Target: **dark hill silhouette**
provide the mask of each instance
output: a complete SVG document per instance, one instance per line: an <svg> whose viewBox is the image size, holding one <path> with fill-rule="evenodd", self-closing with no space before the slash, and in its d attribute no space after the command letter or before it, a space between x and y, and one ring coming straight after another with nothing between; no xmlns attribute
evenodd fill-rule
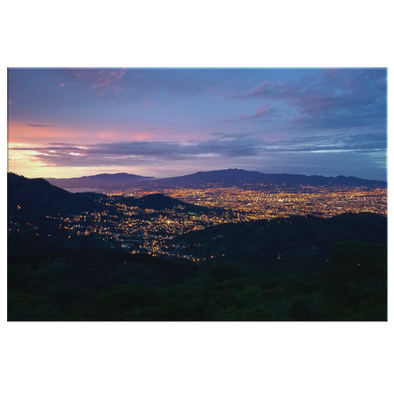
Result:
<svg viewBox="0 0 394 394"><path fill-rule="evenodd" d="M44 216L52 214L65 214L78 213L82 211L89 211L102 209L102 206L95 200L101 197L107 198L106 196L93 193L80 193L74 194L53 185L41 178L30 179L13 173L7 173L7 196L8 214L10 219L16 216Z"/></svg>
<svg viewBox="0 0 394 394"><path fill-rule="evenodd" d="M139 198L127 197L119 198L119 200L129 206L136 207L143 209L149 209L160 210L173 209L196 213L206 213L214 210L209 208L195 205L187 203L181 201L164 195L159 193L152 193ZM217 209L213 211L221 212L223 210Z"/></svg>
<svg viewBox="0 0 394 394"><path fill-rule="evenodd" d="M184 253L201 257L226 255L231 258L254 257L276 258L279 254L283 256L314 256L327 257L331 246L335 243L356 239L363 242L370 242L387 243L387 217L371 213L364 213L356 214L349 213L329 218L309 217L298 217L282 218L269 221L263 220L233 224L225 224L208 228L199 232L186 234L177 238L177 245L186 246Z"/></svg>
<svg viewBox="0 0 394 394"><path fill-rule="evenodd" d="M154 178L125 173L105 174L107 173L90 176L86 176L75 178L46 178L47 181L56 186L63 188L87 188L107 190L109 191L114 190L121 190L126 189L132 185L139 182L149 180Z"/></svg>
<svg viewBox="0 0 394 394"><path fill-rule="evenodd" d="M8 173L8 186L7 190L8 198L8 206L9 220L15 217L32 216L44 216L54 214L75 214L85 211L99 211L104 209L103 205L98 202L99 199L105 202L108 198L106 195L88 192L89 193L71 193L51 184L46 180L39 178L31 179L12 173ZM128 197L118 197L118 201L130 206L157 210L174 209L197 213L206 213L212 209L182 202L176 199L156 193L147 195L140 198ZM106 205L105 210L112 209Z"/></svg>

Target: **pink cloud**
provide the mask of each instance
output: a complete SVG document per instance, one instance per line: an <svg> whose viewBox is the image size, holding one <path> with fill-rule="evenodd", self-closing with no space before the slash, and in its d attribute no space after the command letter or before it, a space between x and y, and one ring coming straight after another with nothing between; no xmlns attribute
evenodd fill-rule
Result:
<svg viewBox="0 0 394 394"><path fill-rule="evenodd" d="M115 86L114 85L113 90L119 93L124 91L125 89L125 87L120 84L119 84Z"/></svg>
<svg viewBox="0 0 394 394"><path fill-rule="evenodd" d="M230 122L243 120L260 118L270 114L275 111L274 110L273 108L266 104L262 104L256 111L254 115L251 115L244 113L238 118L234 119L227 120L223 121L226 123Z"/></svg>
<svg viewBox="0 0 394 394"><path fill-rule="evenodd" d="M98 132L97 136L100 140L111 141L117 138L122 138L123 136L124 138L123 133L114 131L115 130L103 130L99 132Z"/></svg>
<svg viewBox="0 0 394 394"><path fill-rule="evenodd" d="M255 117L262 117L270 113L271 112L270 107L266 104L265 104L261 106L256 110Z"/></svg>
<svg viewBox="0 0 394 394"><path fill-rule="evenodd" d="M298 124L304 122L304 121L306 118L306 117L302 115L297 115L299 116L296 116L292 119L291 123L294 124Z"/></svg>
<svg viewBox="0 0 394 394"><path fill-rule="evenodd" d="M329 77L333 76L338 75L338 71L340 70L332 68L331 68L324 70L325 75Z"/></svg>
<svg viewBox="0 0 394 394"><path fill-rule="evenodd" d="M246 98L262 94L267 88L269 85L269 81L265 81L265 82L258 86L248 93L245 94L240 97Z"/></svg>
<svg viewBox="0 0 394 394"><path fill-rule="evenodd" d="M112 70L107 69L95 70L88 70L82 69L74 74L79 81L87 85L92 89L100 91L107 90L112 90L119 93L123 91L125 87L121 80L126 74L126 69Z"/></svg>
<svg viewBox="0 0 394 394"><path fill-rule="evenodd" d="M138 132L133 134L134 139L138 141L146 141L154 139L152 133L146 132Z"/></svg>
<svg viewBox="0 0 394 394"><path fill-rule="evenodd" d="M62 83L58 86L60 87L64 87L67 85L64 83Z"/></svg>
<svg viewBox="0 0 394 394"><path fill-rule="evenodd" d="M314 115L320 113L325 110L335 105L335 99L329 97L324 95L315 93L311 93L309 96L301 97L297 100L293 100L288 104L292 105L299 106L302 113L310 115Z"/></svg>
<svg viewBox="0 0 394 394"><path fill-rule="evenodd" d="M126 69L122 69L122 70L112 72L111 74L116 78L114 79L121 79L126 73Z"/></svg>
<svg viewBox="0 0 394 394"><path fill-rule="evenodd" d="M301 113L311 115L320 113L327 110L336 104L336 99L331 96L318 86L310 85L303 85L301 82L297 84L287 84L280 81L270 86L270 81L266 81L247 93L237 97L244 99L258 97L263 97L266 99L282 100L286 102L291 106L298 107ZM262 106L256 110L254 117L261 117L267 115L270 110L268 106ZM327 69L326 76L335 76L336 70L331 71Z"/></svg>
<svg viewBox="0 0 394 394"><path fill-rule="evenodd" d="M106 142L122 141L147 141L152 140L155 136L155 134L149 131L131 131L127 132L122 130L102 130L96 135L99 139Z"/></svg>
<svg viewBox="0 0 394 394"><path fill-rule="evenodd" d="M81 141L91 142L96 136L96 134L76 129L61 128L49 125L29 124L14 122L9 122L8 129L9 143L42 143L47 141L51 141L51 143L57 143L61 141L65 142L78 140Z"/></svg>
<svg viewBox="0 0 394 394"><path fill-rule="evenodd" d="M148 107L152 105L150 104L152 104L154 100L152 98L150 101L149 99L146 103L145 101L145 106Z"/></svg>
<svg viewBox="0 0 394 394"><path fill-rule="evenodd" d="M276 142L285 140L286 138L281 135L275 134L271 134L269 135L265 135L264 140L270 142Z"/></svg>
<svg viewBox="0 0 394 394"><path fill-rule="evenodd" d="M123 69L121 70L110 71L108 70L100 70L98 74L98 77L96 83L96 87L105 87L114 85L114 81L116 81L122 78L126 73L127 72ZM115 85L116 86L119 88L118 84Z"/></svg>

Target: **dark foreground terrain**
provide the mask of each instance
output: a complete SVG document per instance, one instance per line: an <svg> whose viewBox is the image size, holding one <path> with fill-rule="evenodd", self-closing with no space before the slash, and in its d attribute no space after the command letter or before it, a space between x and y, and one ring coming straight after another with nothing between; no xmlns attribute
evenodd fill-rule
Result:
<svg viewBox="0 0 394 394"><path fill-rule="evenodd" d="M387 218L373 213L347 214L327 219L312 217L297 217L220 225L178 236L171 240L172 247L199 258L198 263L186 259L157 257L147 254L131 254L117 244L101 241L93 237L73 236L48 218L49 213L67 214L92 209L102 209L91 194L73 195L42 180L30 180L10 174L8 182L8 217L9 225L8 244L8 321L15 321L383 321L387 320Z"/></svg>

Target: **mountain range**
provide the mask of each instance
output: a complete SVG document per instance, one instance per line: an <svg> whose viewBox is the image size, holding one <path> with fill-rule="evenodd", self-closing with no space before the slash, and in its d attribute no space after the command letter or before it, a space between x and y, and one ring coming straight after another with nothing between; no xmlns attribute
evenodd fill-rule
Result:
<svg viewBox="0 0 394 394"><path fill-rule="evenodd" d="M124 173L112 174L102 174L91 176L87 176L76 178L46 178L47 181L56 186L66 189L74 191L81 189L85 190L90 189L106 193L118 191L122 192L134 187L138 187L148 191L167 188L195 188L218 187L237 187L258 190L272 190L280 188L282 190L292 190L300 188L321 186L322 187L352 187L383 188L387 188L387 182L362 179L361 178L340 176L334 177L297 175L291 174L267 174L256 171L248 171L240 169L229 169L223 170L200 172L183 176L164 178L157 178L147 177Z"/></svg>

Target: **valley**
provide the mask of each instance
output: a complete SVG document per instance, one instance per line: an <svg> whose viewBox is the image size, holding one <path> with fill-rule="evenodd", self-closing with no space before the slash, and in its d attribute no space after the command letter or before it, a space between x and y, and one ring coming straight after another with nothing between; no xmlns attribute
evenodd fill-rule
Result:
<svg viewBox="0 0 394 394"><path fill-rule="evenodd" d="M190 188L171 188L143 190L138 186L121 193L70 193L42 179L29 179L8 173L8 320L286 320L387 320L387 190L379 185L299 186L291 192L279 185L268 191L209 185Z"/></svg>

